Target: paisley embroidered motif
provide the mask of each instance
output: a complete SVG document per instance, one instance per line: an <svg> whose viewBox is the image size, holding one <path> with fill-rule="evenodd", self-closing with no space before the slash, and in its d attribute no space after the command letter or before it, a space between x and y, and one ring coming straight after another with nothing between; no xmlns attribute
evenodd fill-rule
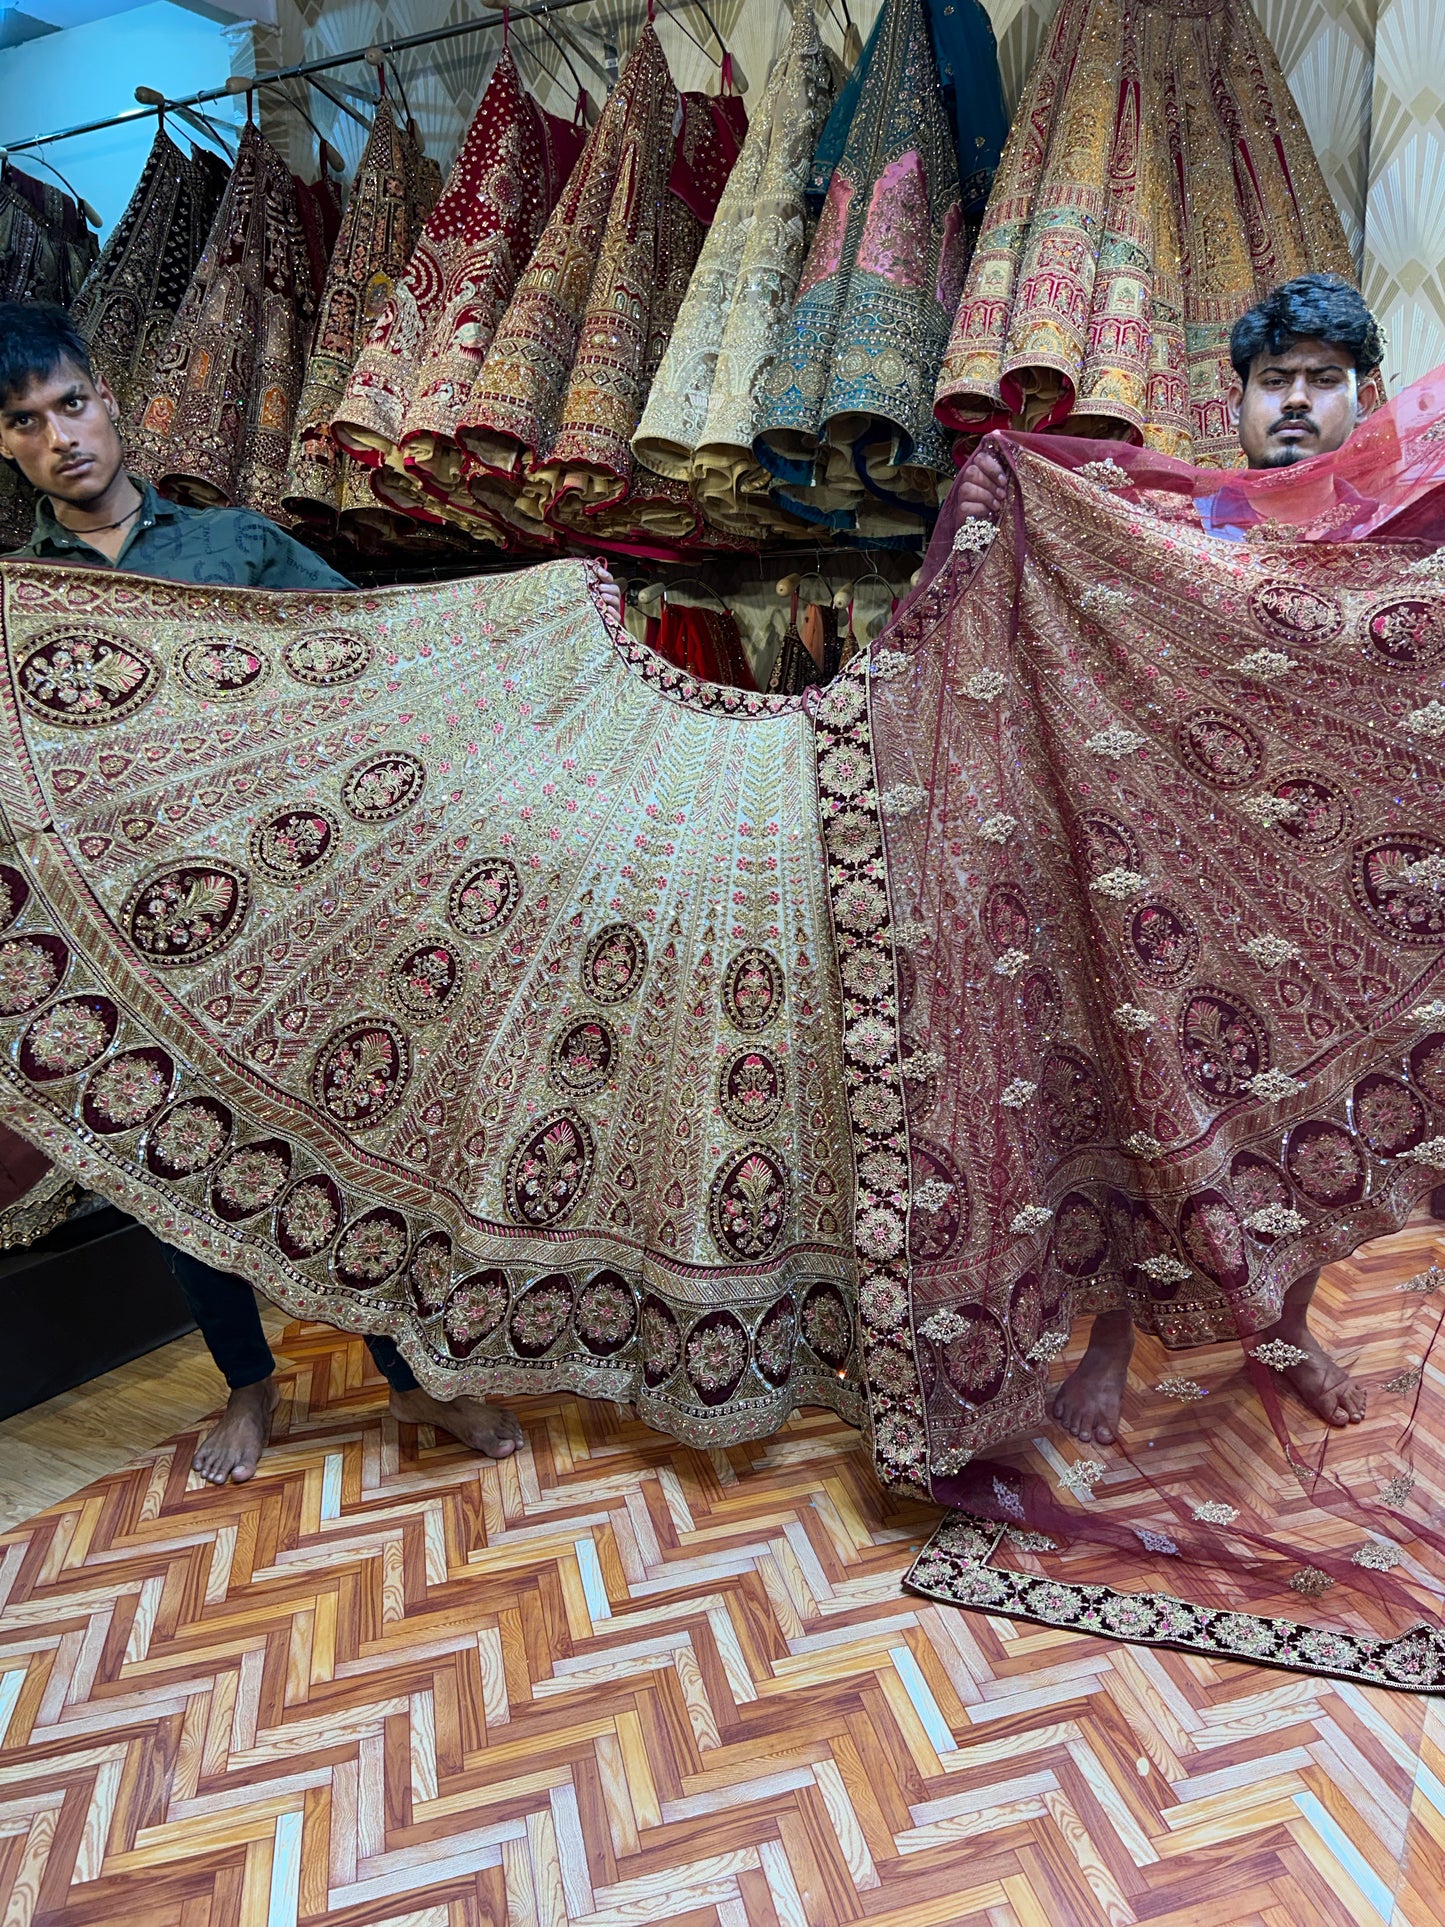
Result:
<svg viewBox="0 0 1445 1927"><path fill-rule="evenodd" d="M536 1226L551 1225L564 1217L587 1192L593 1171L595 1148L591 1131L581 1116L570 1110L558 1110L546 1117L514 1147L507 1165L504 1188L507 1213L513 1223Z"/></svg>
<svg viewBox="0 0 1445 1927"><path fill-rule="evenodd" d="M153 872L131 891L120 916L136 948L149 963L167 968L195 965L219 953L235 939L245 918L251 893L247 873L228 862L193 860Z"/></svg>
<svg viewBox="0 0 1445 1927"><path fill-rule="evenodd" d="M355 1021L330 1038L316 1056L310 1080L314 1099L332 1118L355 1129L368 1129L384 1120L398 1105L411 1075L410 1042L399 1028L382 1018Z"/></svg>
<svg viewBox="0 0 1445 1927"><path fill-rule="evenodd" d="M761 1031L773 1021L783 1006L784 980L782 968L775 957L765 949L750 946L733 959L724 974L721 990L722 1006L729 1020L737 1029L746 1033Z"/></svg>
<svg viewBox="0 0 1445 1927"><path fill-rule="evenodd" d="M21 703L42 721L70 728L87 728L110 724L134 713L154 694L161 680L160 666L150 654L133 641L87 628L52 630L26 652L17 665L16 686Z"/></svg>

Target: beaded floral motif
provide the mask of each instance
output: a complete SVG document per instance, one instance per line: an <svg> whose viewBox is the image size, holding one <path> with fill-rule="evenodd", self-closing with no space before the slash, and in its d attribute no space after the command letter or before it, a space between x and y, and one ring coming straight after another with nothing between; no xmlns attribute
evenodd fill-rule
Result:
<svg viewBox="0 0 1445 1927"><path fill-rule="evenodd" d="M1249 1229L1273 1236L1289 1235L1305 1228L1308 1222L1304 1214L1280 1203L1271 1203L1247 1214L1243 1221Z"/></svg>
<svg viewBox="0 0 1445 1927"><path fill-rule="evenodd" d="M411 1075L410 1042L397 1027L379 1018L350 1025L329 1040L317 1055L312 1074L312 1090L318 1102L336 1121L364 1129L380 1122L398 1105Z"/></svg>
<svg viewBox="0 0 1445 1927"><path fill-rule="evenodd" d="M273 1202L284 1186L290 1171L290 1160L277 1150L257 1147L247 1147L235 1152L220 1165L212 1181L213 1194L237 1215L253 1213Z"/></svg>
<svg viewBox="0 0 1445 1927"><path fill-rule="evenodd" d="M1091 890L1119 901L1124 901L1143 892L1147 887L1147 879L1142 873L1119 866L1111 868L1092 880L1090 886Z"/></svg>
<svg viewBox="0 0 1445 1927"><path fill-rule="evenodd" d="M1123 1030L1133 1032L1141 1032L1150 1028L1154 1021L1152 1014L1147 1010L1134 1004L1125 1003L1116 1007L1112 1013L1115 1023Z"/></svg>
<svg viewBox="0 0 1445 1927"><path fill-rule="evenodd" d="M182 653L177 665L183 679L199 694L208 699L224 701L244 696L270 672L270 664L265 654L238 640L210 638L191 643Z"/></svg>
<svg viewBox="0 0 1445 1927"><path fill-rule="evenodd" d="M66 949L55 939L44 941L22 937L0 943L0 1015L16 1015L31 1010L48 998L58 986L65 967Z"/></svg>
<svg viewBox="0 0 1445 1927"><path fill-rule="evenodd" d="M1237 671L1248 676L1269 682L1277 681L1296 666L1292 658L1283 652L1269 649L1257 649L1240 658L1235 667Z"/></svg>
<svg viewBox="0 0 1445 1927"><path fill-rule="evenodd" d="M426 767L419 759L407 752L390 752L360 762L348 772L341 785L341 798L346 810L360 821L370 823L390 821L406 812L419 800L426 782Z"/></svg>
<svg viewBox="0 0 1445 1927"><path fill-rule="evenodd" d="M1266 1100L1274 1100L1292 1096L1306 1088L1304 1081L1296 1078L1281 1069L1274 1069L1257 1073L1248 1079L1246 1087L1254 1097Z"/></svg>
<svg viewBox="0 0 1445 1927"><path fill-rule="evenodd" d="M400 1270L407 1254L408 1240L404 1227L391 1215L378 1212L370 1214L345 1230L337 1245L336 1262L338 1270L349 1273L368 1284L379 1284Z"/></svg>
<svg viewBox="0 0 1445 1927"><path fill-rule="evenodd" d="M1292 942L1272 936L1263 935L1246 940L1240 947L1242 952L1262 968L1272 970L1299 956L1299 947Z"/></svg>
<svg viewBox="0 0 1445 1927"><path fill-rule="evenodd" d="M1101 1460L1086 1458L1070 1462L1059 1474L1059 1482L1062 1487L1079 1497L1092 1497L1092 1486L1105 1476L1106 1466Z"/></svg>
<svg viewBox="0 0 1445 1927"><path fill-rule="evenodd" d="M997 535L996 525L990 521L977 517L966 517L960 523L954 535L952 547L955 552L981 554L991 546Z"/></svg>
<svg viewBox="0 0 1445 1927"><path fill-rule="evenodd" d="M333 854L339 833L339 824L327 811L312 809L282 811L256 828L249 842L250 855L256 866L281 883L292 882L323 863Z"/></svg>
<svg viewBox="0 0 1445 1927"><path fill-rule="evenodd" d="M1164 1148L1161 1141L1151 1133L1136 1131L1124 1140L1124 1148L1137 1157L1148 1159L1158 1158Z"/></svg>
<svg viewBox="0 0 1445 1927"><path fill-rule="evenodd" d="M1445 705L1435 698L1429 703L1410 712L1405 721L1406 728L1412 732L1424 736L1433 741L1445 736Z"/></svg>
<svg viewBox="0 0 1445 1927"><path fill-rule="evenodd" d="M596 1149L590 1129L581 1115L567 1109L548 1115L516 1145L510 1157L505 1176L504 1192L509 1216L518 1224L549 1225L561 1219L584 1196L591 1179Z"/></svg>
<svg viewBox="0 0 1445 1927"><path fill-rule="evenodd" d="M99 1006L96 1000L69 999L55 1005L37 1017L26 1032L21 1047L22 1063L30 1076L56 1077L71 1074L89 1067L106 1051L116 1032L116 1017L112 1005Z"/></svg>
<svg viewBox="0 0 1445 1927"><path fill-rule="evenodd" d="M1332 1588L1335 1582L1331 1576L1315 1566L1304 1566L1291 1577L1289 1583L1292 1589L1309 1599L1316 1599Z"/></svg>
<svg viewBox="0 0 1445 1927"><path fill-rule="evenodd" d="M249 881L243 870L218 862L173 865L150 875L131 892L121 916L137 949L152 963L167 967L196 964L214 955L234 940L246 915L249 899Z"/></svg>
<svg viewBox="0 0 1445 1927"><path fill-rule="evenodd" d="M17 688L24 706L46 722L72 728L86 728L113 723L139 709L155 691L161 678L160 667L149 654L128 640L109 638L87 631L60 630L45 637L25 654L18 667Z"/></svg>
<svg viewBox="0 0 1445 1927"><path fill-rule="evenodd" d="M1038 1204L1031 1204L1021 1209L1011 1220L1010 1228L1016 1235L1030 1235L1046 1227L1052 1220L1054 1216L1052 1209Z"/></svg>
<svg viewBox="0 0 1445 1927"><path fill-rule="evenodd" d="M166 1175L179 1176L203 1169L217 1160L229 1141L231 1126L229 1114L208 1099L192 1099L179 1104L161 1118L152 1130L150 1144L151 1162Z"/></svg>
<svg viewBox="0 0 1445 1927"><path fill-rule="evenodd" d="M1084 747L1097 755L1117 761L1146 747L1147 738L1123 725L1116 722L1089 738Z"/></svg>
<svg viewBox="0 0 1445 1927"><path fill-rule="evenodd" d="M1008 1083L1000 1095L999 1101L1002 1107L1009 1109L1024 1109L1035 1096L1038 1088L1037 1082L1021 1078L1015 1078Z"/></svg>
<svg viewBox="0 0 1445 1927"><path fill-rule="evenodd" d="M1309 1353L1283 1340L1277 1339L1265 1342L1253 1348L1248 1355L1271 1369L1282 1372L1308 1361Z"/></svg>
<svg viewBox="0 0 1445 1927"><path fill-rule="evenodd" d="M510 924L522 900L522 883L516 866L507 857L489 857L467 868L452 884L447 897L447 917L456 930L467 937L478 939L496 935Z"/></svg>
<svg viewBox="0 0 1445 1927"><path fill-rule="evenodd" d="M1006 686L1006 678L1002 672L991 670L982 670L972 673L964 684L965 692L972 699L982 702L991 702L1001 694Z"/></svg>
<svg viewBox="0 0 1445 1927"><path fill-rule="evenodd" d="M1207 1396L1207 1388L1193 1380L1182 1376L1170 1376L1159 1381L1154 1388L1158 1394L1181 1402L1198 1402ZM1200 1516L1196 1510L1195 1517Z"/></svg>
<svg viewBox="0 0 1445 1927"><path fill-rule="evenodd" d="M312 687L330 687L357 681L371 663L372 648L364 638L350 631L322 630L295 638L283 651L283 660L288 674Z"/></svg>
<svg viewBox="0 0 1445 1927"><path fill-rule="evenodd" d="M114 1058L91 1076L86 1093L87 1105L109 1129L126 1129L145 1122L159 1110L170 1093L171 1076L158 1059L159 1053L136 1051Z"/></svg>
<svg viewBox="0 0 1445 1927"><path fill-rule="evenodd" d="M309 1255L329 1244L339 1226L340 1218L333 1187L321 1178L305 1181L293 1188L283 1203L279 1216L280 1227L299 1255Z"/></svg>
<svg viewBox="0 0 1445 1927"><path fill-rule="evenodd" d="M979 826L979 835L984 841L999 845L1006 844L1017 827L1017 819L1009 814L1000 812L991 815L983 820Z"/></svg>

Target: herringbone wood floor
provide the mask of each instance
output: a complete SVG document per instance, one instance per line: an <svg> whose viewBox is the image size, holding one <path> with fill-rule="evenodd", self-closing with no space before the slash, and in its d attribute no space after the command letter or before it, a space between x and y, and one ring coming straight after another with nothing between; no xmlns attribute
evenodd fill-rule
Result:
<svg viewBox="0 0 1445 1927"><path fill-rule="evenodd" d="M827 1927L857 1920L890 1927L1301 1926L1343 1922L1428 1927L1445 1916L1445 1719L1436 1703L1042 1631L911 1600L898 1581L936 1515L880 1494L854 1435L828 1417L803 1418L771 1442L711 1455L678 1447L611 1408L560 1398L525 1403L526 1452L498 1467L390 1420L363 1346L316 1327L289 1329L287 1395L261 1475L251 1488L194 1489L186 1476L191 1430L0 1537L0 1927L271 1927L324 1920L338 1927L513 1927ZM1424 1226L1360 1255L1360 1268L1409 1275L1433 1255Z"/></svg>

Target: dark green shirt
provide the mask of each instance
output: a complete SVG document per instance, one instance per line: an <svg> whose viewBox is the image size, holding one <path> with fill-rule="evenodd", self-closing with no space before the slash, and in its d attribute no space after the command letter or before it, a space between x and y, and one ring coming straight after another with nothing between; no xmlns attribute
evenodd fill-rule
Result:
<svg viewBox="0 0 1445 1927"><path fill-rule="evenodd" d="M189 583L295 590L299 589L344 590L355 586L262 514L250 510L229 508L199 509L178 505L160 496L150 484L132 476L143 495L141 509L115 562L57 521L48 497L40 496L31 541L7 559L48 560L124 570Z"/></svg>

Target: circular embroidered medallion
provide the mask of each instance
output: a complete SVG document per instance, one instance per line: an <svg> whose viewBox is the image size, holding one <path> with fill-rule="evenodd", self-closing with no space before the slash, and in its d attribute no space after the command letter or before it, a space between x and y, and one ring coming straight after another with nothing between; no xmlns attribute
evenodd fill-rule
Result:
<svg viewBox="0 0 1445 1927"><path fill-rule="evenodd" d="M1039 1074L1038 1110L1056 1149L1067 1149L1099 1138L1106 1127L1106 1110L1098 1076L1090 1060L1081 1053L1064 1046L1055 1046L1046 1053Z"/></svg>
<svg viewBox="0 0 1445 1927"><path fill-rule="evenodd" d="M375 1289L397 1274L405 1263L410 1243L409 1231L404 1217L392 1208L378 1207L363 1214L348 1225L337 1242L333 1260L333 1272L339 1284L354 1290Z"/></svg>
<svg viewBox="0 0 1445 1927"><path fill-rule="evenodd" d="M312 1094L319 1105L335 1120L361 1130L376 1125L397 1107L411 1074L410 1045L400 1029L380 1018L362 1018L338 1032L319 1050L312 1069Z"/></svg>
<svg viewBox="0 0 1445 1927"><path fill-rule="evenodd" d="M127 638L103 636L95 629L51 631L27 652L18 666L16 681L19 698L26 708L46 722L67 727L93 727L112 723L136 712L156 690L161 676L160 666L150 655Z"/></svg>
<svg viewBox="0 0 1445 1927"><path fill-rule="evenodd" d="M549 1074L554 1085L569 1094L580 1095L595 1092L606 1085L617 1060L619 1045L616 1031L605 1018L596 1017L573 1021L552 1042L549 1059Z"/></svg>
<svg viewBox="0 0 1445 1927"><path fill-rule="evenodd" d="M786 1384L792 1375L797 1334L797 1315L795 1302L791 1294L787 1294L771 1307L758 1325L754 1339L754 1360L758 1372L768 1385L779 1388Z"/></svg>
<svg viewBox="0 0 1445 1927"><path fill-rule="evenodd" d="M367 759L351 768L341 784L341 800L348 812L360 822L388 822L401 815L419 800L426 782L426 767L417 757L405 752L393 751Z"/></svg>
<svg viewBox="0 0 1445 1927"><path fill-rule="evenodd" d="M20 872L9 865L0 864L0 931L7 929L14 923L30 896L30 886Z"/></svg>
<svg viewBox="0 0 1445 1927"><path fill-rule="evenodd" d="M1413 670L1431 666L1445 657L1445 606L1440 601L1421 599L1392 600L1371 611L1365 619L1365 634L1373 652L1392 666Z"/></svg>
<svg viewBox="0 0 1445 1927"><path fill-rule="evenodd" d="M191 966L217 954L238 935L249 903L250 885L245 871L218 861L193 861L167 867L146 877L129 894L120 917L136 948L148 962L161 967Z"/></svg>
<svg viewBox="0 0 1445 1927"><path fill-rule="evenodd" d="M956 1394L968 1404L982 1404L993 1398L1002 1387L1008 1364L1008 1346L1003 1326L995 1315L978 1305L956 1307L955 1315L967 1328L947 1340L942 1349L943 1374Z"/></svg>
<svg viewBox="0 0 1445 1927"><path fill-rule="evenodd" d="M500 1268L489 1268L470 1275L455 1288L448 1299L443 1316L443 1327L448 1347L454 1356L465 1359L498 1327L506 1313L510 1300L508 1274Z"/></svg>
<svg viewBox="0 0 1445 1927"><path fill-rule="evenodd" d="M1174 985L1190 972L1199 955L1200 943L1195 926L1179 909L1164 901L1152 900L1141 905L1134 913L1130 927L1130 941L1143 973L1151 982L1163 986Z"/></svg>
<svg viewBox="0 0 1445 1927"><path fill-rule="evenodd" d="M273 1137L258 1140L232 1151L217 1168L211 1179L211 1202L218 1216L229 1222L243 1221L270 1207L280 1195L289 1179L292 1165L291 1148L285 1140Z"/></svg>
<svg viewBox="0 0 1445 1927"><path fill-rule="evenodd" d="M1304 647L1319 645L1332 639L1343 627L1344 615L1336 599L1285 580L1264 581L1251 592L1248 599L1249 609L1265 630L1275 636Z"/></svg>
<svg viewBox="0 0 1445 1927"><path fill-rule="evenodd" d="M329 860L336 852L340 835L339 822L329 811L312 805L303 809L283 810L257 825L249 840L249 855L258 868L277 881L286 884L293 883Z"/></svg>
<svg viewBox="0 0 1445 1927"><path fill-rule="evenodd" d="M432 1231L423 1235L416 1244L407 1272L407 1280L413 1301L425 1316L435 1312L447 1301L452 1281L452 1242L444 1232Z"/></svg>
<svg viewBox="0 0 1445 1927"><path fill-rule="evenodd" d="M1363 1197L1367 1174L1366 1161L1349 1131L1339 1124L1328 1120L1312 1120L1295 1127L1290 1133L1285 1158L1285 1165L1300 1193L1321 1206L1337 1207L1353 1204Z"/></svg>
<svg viewBox="0 0 1445 1927"><path fill-rule="evenodd" d="M1179 1049L1182 1068L1190 1083L1207 1098L1226 1099L1243 1095L1251 1077L1270 1068L1270 1051L1267 1031L1252 1008L1232 994L1209 986L1200 986L1185 994L1179 1020Z"/></svg>
<svg viewBox="0 0 1445 1927"><path fill-rule="evenodd" d="M657 1387L670 1377L676 1369L681 1355L681 1339L677 1320L664 1300L649 1294L642 1302L639 1318L639 1343L642 1357L644 1382L651 1388Z"/></svg>
<svg viewBox="0 0 1445 1927"><path fill-rule="evenodd" d="M225 637L208 637L194 641L182 651L177 664L181 678L196 693L206 699L224 701L246 696L269 674L270 663L263 653L238 640Z"/></svg>
<svg viewBox="0 0 1445 1927"><path fill-rule="evenodd" d="M586 1192L592 1176L595 1152L591 1131L584 1120L572 1110L560 1110L547 1115L514 1147L507 1165L504 1183L505 1206L512 1223L540 1226L553 1224L565 1216Z"/></svg>
<svg viewBox="0 0 1445 1927"><path fill-rule="evenodd" d="M1351 1106L1355 1128L1373 1152L1379 1155L1397 1156L1413 1148L1428 1135L1428 1112L1419 1097L1401 1080L1375 1072L1359 1081L1353 1090Z"/></svg>
<svg viewBox="0 0 1445 1927"><path fill-rule="evenodd" d="M144 1047L127 1051L109 1060L89 1076L80 1108L84 1124L101 1135L113 1135L147 1123L169 1100L175 1073L173 1061L167 1053L156 1047Z"/></svg>
<svg viewBox="0 0 1445 1927"><path fill-rule="evenodd" d="M1422 1039L1412 1048L1409 1060L1411 1076L1418 1087L1435 1103L1445 1105L1445 1033L1433 1032Z"/></svg>
<svg viewBox="0 0 1445 1927"><path fill-rule="evenodd" d="M497 934L509 924L522 900L522 887L518 871L510 860L497 856L487 858L468 868L452 883L448 896L447 918L462 935L478 939Z"/></svg>
<svg viewBox="0 0 1445 1927"><path fill-rule="evenodd" d="M364 673L372 658L372 647L363 637L351 632L339 630L321 630L298 637L285 647L283 658L288 673L297 680L312 687L329 687L354 681Z"/></svg>
<svg viewBox="0 0 1445 1927"><path fill-rule="evenodd" d="M1412 865L1441 854L1445 847L1434 837L1396 834L1360 845L1356 848L1351 879L1357 906L1367 921L1382 934L1399 942L1436 945L1445 934L1445 892L1431 887L1429 881L1415 882L1407 873Z"/></svg>
<svg viewBox="0 0 1445 1927"><path fill-rule="evenodd" d="M427 944L406 951L391 962L386 977L388 998L403 1016L416 1022L425 1022L439 1015L450 1006L459 986L459 960L451 950L441 944Z"/></svg>
<svg viewBox="0 0 1445 1927"><path fill-rule="evenodd" d="M149 1131L146 1153L148 1167L163 1179L178 1180L210 1167L224 1154L231 1137L234 1117L227 1107L211 1097L184 1099L161 1116Z"/></svg>
<svg viewBox="0 0 1445 1927"><path fill-rule="evenodd" d="M1032 927L1027 905L1020 892L1005 886L995 886L985 898L981 913L982 928L986 941L996 957L1013 949L1027 953L1032 947Z"/></svg>
<svg viewBox="0 0 1445 1927"><path fill-rule="evenodd" d="M20 1040L18 1056L20 1071L33 1082L46 1082L86 1070L103 1056L113 1042L120 1020L116 1006L107 998L91 995L63 999L35 1018Z"/></svg>
<svg viewBox="0 0 1445 1927"><path fill-rule="evenodd" d="M1050 1263L1074 1279L1092 1276L1099 1268L1108 1252L1108 1232L1103 1215L1083 1193L1071 1192L1063 1198L1056 1212L1049 1247Z"/></svg>
<svg viewBox="0 0 1445 1927"><path fill-rule="evenodd" d="M786 1085L784 1068L770 1052L755 1046L736 1050L721 1066L718 1079L718 1101L724 1117L739 1130L750 1133L767 1129L779 1114L785 1095Z"/></svg>
<svg viewBox="0 0 1445 1927"><path fill-rule="evenodd" d="M912 1178L907 1248L914 1261L939 1260L954 1248L967 1225L970 1208L966 1189L947 1150L923 1138L914 1138L911 1147Z"/></svg>
<svg viewBox="0 0 1445 1927"><path fill-rule="evenodd" d="M809 1288L802 1301L801 1326L804 1339L815 1355L834 1371L840 1371L845 1364L853 1345L853 1323L847 1304L838 1288L830 1282L818 1282Z"/></svg>
<svg viewBox="0 0 1445 1927"><path fill-rule="evenodd" d="M331 1179L317 1173L293 1185L283 1198L277 1216L277 1241L286 1257L299 1261L311 1258L331 1244L341 1223L342 1205L339 1189Z"/></svg>
<svg viewBox="0 0 1445 1927"><path fill-rule="evenodd" d="M746 1033L761 1031L771 1023L782 1008L784 999L784 975L778 960L764 948L749 947L734 958L723 975L720 992L723 1011L735 1028Z"/></svg>
<svg viewBox="0 0 1445 1927"><path fill-rule="evenodd" d="M556 1272L545 1275L527 1286L514 1303L508 1327L508 1337L513 1350L523 1358L538 1358L553 1348L566 1332L572 1312L574 1297L572 1283L564 1273Z"/></svg>
<svg viewBox="0 0 1445 1927"><path fill-rule="evenodd" d="M595 933L587 943L581 965L581 986L597 1001L604 1004L619 1003L631 997L639 988L646 970L648 955L646 943L640 931L628 923L616 923L604 927Z"/></svg>
<svg viewBox="0 0 1445 1927"><path fill-rule="evenodd" d="M1291 848L1304 855L1317 855L1333 848L1348 835L1352 826L1352 811L1344 790L1306 769L1290 769L1269 783L1269 793L1292 806L1290 814L1276 819L1269 827Z"/></svg>
<svg viewBox="0 0 1445 1927"><path fill-rule="evenodd" d="M36 1009L53 995L63 979L69 960L68 948L60 937L46 932L0 941L0 1016L17 1016Z"/></svg>
<svg viewBox="0 0 1445 1927"><path fill-rule="evenodd" d="M1288 1206L1292 1203L1290 1186L1282 1171L1269 1159L1250 1151L1242 1151L1235 1156L1230 1167L1229 1188L1239 1213L1246 1218L1255 1212L1274 1204ZM1271 1242L1273 1234L1254 1232L1253 1234Z"/></svg>
<svg viewBox="0 0 1445 1927"><path fill-rule="evenodd" d="M579 1295L575 1318L576 1331L587 1350L596 1356L607 1357L619 1352L631 1339L637 1326L638 1310L635 1292L617 1271L604 1270L594 1275Z"/></svg>
<svg viewBox="0 0 1445 1927"><path fill-rule="evenodd" d="M1143 868L1138 840L1128 826L1117 818L1101 812L1086 812L1078 818L1078 827L1083 840L1090 876L1098 876L1112 869L1119 868L1137 872Z"/></svg>
<svg viewBox="0 0 1445 1927"><path fill-rule="evenodd" d="M1018 1279L1010 1296L1008 1319L1009 1331L1016 1354L1025 1361L1042 1334L1044 1327L1042 1290L1038 1273L1029 1269Z"/></svg>
<svg viewBox="0 0 1445 1927"><path fill-rule="evenodd" d="M1178 740L1181 757L1192 774L1216 787L1232 789L1252 780L1262 765L1263 749L1253 730L1239 718L1216 708L1204 708L1195 711L1180 724Z"/></svg>
<svg viewBox="0 0 1445 1927"><path fill-rule="evenodd" d="M769 1255L786 1227L790 1205L790 1181L780 1156L767 1145L753 1144L729 1156L716 1171L710 1190L709 1221L714 1239L724 1254L745 1261L756 1261Z"/></svg>
<svg viewBox="0 0 1445 1927"><path fill-rule="evenodd" d="M701 1402L708 1406L716 1406L726 1402L736 1391L748 1361L749 1345L747 1332L732 1311L720 1309L708 1314L694 1324L685 1341L684 1360L687 1378Z"/></svg>
<svg viewBox="0 0 1445 1927"><path fill-rule="evenodd" d="M1180 1238L1184 1249L1195 1266L1207 1276L1228 1290L1241 1290L1248 1278L1248 1263L1243 1225L1239 1214L1230 1200L1217 1190L1207 1189L1189 1198L1184 1205L1179 1222Z"/></svg>

